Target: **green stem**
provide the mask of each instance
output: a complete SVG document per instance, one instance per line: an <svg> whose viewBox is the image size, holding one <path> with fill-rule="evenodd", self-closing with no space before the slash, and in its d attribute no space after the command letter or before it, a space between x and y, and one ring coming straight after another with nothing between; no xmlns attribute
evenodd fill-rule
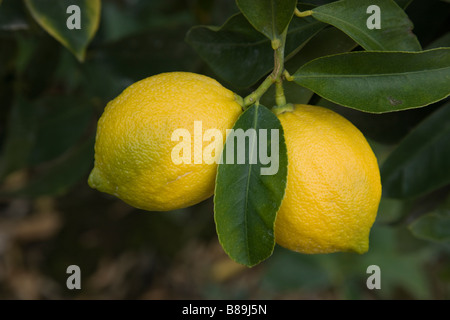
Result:
<svg viewBox="0 0 450 320"><path fill-rule="evenodd" d="M282 106L286 104L286 100L285 96L282 82L284 81L282 77L285 70L284 67L284 54L286 35L286 30L282 35L282 42L279 47L275 49L275 53L274 58L275 64L273 72L274 79L276 84L276 94L275 98L277 106Z"/></svg>
<svg viewBox="0 0 450 320"><path fill-rule="evenodd" d="M294 15L298 17L304 17L311 16L313 12L312 10L309 10L301 12L301 11L296 8L294 12Z"/></svg>
<svg viewBox="0 0 450 320"><path fill-rule="evenodd" d="M290 73L286 70L284 70L283 74L284 78L288 81L294 81L294 77L290 75Z"/></svg>
<svg viewBox="0 0 450 320"><path fill-rule="evenodd" d="M243 108L245 109L257 102L258 102L261 97L269 88L274 82L274 81L271 73L258 88L249 95L243 99Z"/></svg>
<svg viewBox="0 0 450 320"><path fill-rule="evenodd" d="M276 95L275 97L277 106L281 106L286 104L286 100L282 84L284 71L284 52L287 30L281 34L281 39L274 39L272 42L272 47L274 50L274 68L272 72L261 84L258 88L249 95L243 99L243 103L242 107L246 109L253 104L258 103L262 95L269 89L272 84L276 83Z"/></svg>
<svg viewBox="0 0 450 320"><path fill-rule="evenodd" d="M281 80L280 80L276 82L276 94L275 99L277 107L278 106L284 106L286 103L286 99L284 93L283 85Z"/></svg>

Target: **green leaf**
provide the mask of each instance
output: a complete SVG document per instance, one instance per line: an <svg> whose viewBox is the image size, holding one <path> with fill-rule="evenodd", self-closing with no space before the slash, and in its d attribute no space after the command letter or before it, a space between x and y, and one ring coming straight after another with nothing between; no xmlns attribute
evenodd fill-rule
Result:
<svg viewBox="0 0 450 320"><path fill-rule="evenodd" d="M190 29L186 37L186 40L217 75L235 86L243 88L248 87L254 84L273 69L274 62L273 57L273 51L269 40L251 26L242 14L233 15L222 27L197 26ZM326 25L313 19L294 19L290 25L287 34L285 51L287 56L294 52Z"/></svg>
<svg viewBox="0 0 450 320"><path fill-rule="evenodd" d="M285 61L289 60L300 50L324 28L327 26L327 25L314 19L310 17L306 17L302 19L295 19L290 23L286 38L285 51Z"/></svg>
<svg viewBox="0 0 450 320"><path fill-rule="evenodd" d="M359 129L368 138L384 145L394 145L399 143L415 126L439 107L439 102L428 107L411 109L400 112L392 112L377 114L373 113L369 113L335 104L321 97L315 104L328 108L342 115ZM393 150L390 146L389 153Z"/></svg>
<svg viewBox="0 0 450 320"><path fill-rule="evenodd" d="M431 191L450 183L450 103L447 103L437 111L430 115L411 132L390 155L383 164L381 168L381 173L384 196L395 198L407 198L423 194Z"/></svg>
<svg viewBox="0 0 450 320"><path fill-rule="evenodd" d="M430 49L442 47L450 47L450 32L447 32L447 33L440 37L436 39L426 47L426 49Z"/></svg>
<svg viewBox="0 0 450 320"><path fill-rule="evenodd" d="M260 105L251 107L242 114L233 127L235 135L229 133L222 155L223 163L219 165L215 191L214 206L216 227L219 240L226 253L234 260L247 266L253 266L267 258L272 254L275 245L274 232L274 224L277 212L284 196L287 174L287 154L282 127L277 117L265 107ZM267 148L261 148L261 141L265 141L259 129L267 129ZM264 165L260 153L270 154L271 159ZM245 153L245 160L243 164L236 163L242 153ZM253 129L257 134L259 143L250 136ZM278 135L278 142L274 135L276 131ZM250 138L244 138L244 133L248 134ZM270 168L274 171L263 173ZM241 145L245 140L245 148ZM233 164L229 159L233 159Z"/></svg>
<svg viewBox="0 0 450 320"><path fill-rule="evenodd" d="M204 26L197 26L190 29L186 37L186 41L190 44L199 55L218 76L238 87L246 87L253 84L270 71L273 66L273 54L270 45L270 41L252 27L241 13L233 16L220 28Z"/></svg>
<svg viewBox="0 0 450 320"><path fill-rule="evenodd" d="M312 38L305 45L299 52L288 61L285 64L287 70L296 70L306 63L314 59L325 56L335 54L348 52L355 48L357 45L351 38L337 28L329 27L320 31Z"/></svg>
<svg viewBox="0 0 450 320"><path fill-rule="evenodd" d="M100 21L100 12L101 0L61 0L57 1L49 0L25 0L26 6L33 17L39 24L44 29L52 36L73 53L80 62L84 61L86 49L96 32ZM76 16L76 11L67 13L68 7L75 4L80 10L80 29L69 29L67 25L68 20L71 20L72 15Z"/></svg>
<svg viewBox="0 0 450 320"><path fill-rule="evenodd" d="M321 21L335 26L346 33L366 50L373 51L420 51L421 47L417 38L412 32L413 26L408 17L400 7L393 0L379 0L375 2L372 0L342 0L318 7L312 10L312 16ZM380 29L369 29L367 25L369 19L373 13L367 13L368 7L376 4L380 9Z"/></svg>
<svg viewBox="0 0 450 320"><path fill-rule="evenodd" d="M424 215L417 219L409 225L410 231L418 238L435 242L442 243L450 243L450 208L444 210L438 210Z"/></svg>
<svg viewBox="0 0 450 320"><path fill-rule="evenodd" d="M338 104L367 112L380 113L415 108L428 105L447 97L450 93L450 48L441 48L414 53L408 52L352 52L319 58L304 65L294 74L294 81L298 84L308 88L323 97Z"/></svg>
<svg viewBox="0 0 450 320"><path fill-rule="evenodd" d="M262 33L271 40L280 40L282 32L284 32L292 18L297 2L296 0L260 0L256 1L252 0L236 0L238 7L255 29Z"/></svg>

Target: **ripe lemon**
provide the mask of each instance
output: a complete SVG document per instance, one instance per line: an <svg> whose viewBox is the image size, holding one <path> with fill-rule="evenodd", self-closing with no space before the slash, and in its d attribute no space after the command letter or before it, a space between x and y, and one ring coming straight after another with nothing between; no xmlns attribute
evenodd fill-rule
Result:
<svg viewBox="0 0 450 320"><path fill-rule="evenodd" d="M217 129L222 131L224 143L226 136L226 129L230 129L242 111L233 92L225 88L215 80L202 75L185 72L172 72L156 75L132 84L107 105L98 123L95 147L95 165L87 181L91 187L115 196L135 207L151 211L166 211L191 206L213 195L217 164L186 162L175 164L172 158L172 150L180 141L172 141L172 133L177 129L186 129L190 134L190 140L194 141L194 121L201 121L202 134L209 129ZM204 149L211 142L201 142Z"/></svg>
<svg viewBox="0 0 450 320"><path fill-rule="evenodd" d="M288 174L286 192L278 213L275 225L275 237L278 244L288 249L309 254L348 251L363 253L368 250L370 230L375 220L381 195L381 183L377 160L365 138L359 130L347 120L333 111L321 107L305 105L295 105L293 109L279 113L278 117L283 127L288 155Z"/></svg>

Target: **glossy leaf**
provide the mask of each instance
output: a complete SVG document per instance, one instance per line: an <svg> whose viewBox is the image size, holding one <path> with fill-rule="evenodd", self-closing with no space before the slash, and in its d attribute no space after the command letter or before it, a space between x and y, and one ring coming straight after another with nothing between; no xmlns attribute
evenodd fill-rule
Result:
<svg viewBox="0 0 450 320"><path fill-rule="evenodd" d="M450 48L441 48L416 53L408 52L352 52L319 58L304 65L294 74L294 81L298 84L308 88L323 97L338 104L367 112L378 113L388 112L425 106L447 97L450 93Z"/></svg>
<svg viewBox="0 0 450 320"><path fill-rule="evenodd" d="M86 49L96 32L100 21L100 12L101 0L80 0L76 1L70 0L61 0L57 1L47 0L25 0L26 6L33 17L39 24L45 30L74 54L79 61L84 61ZM67 23L72 22L72 18L76 18L78 11L80 15L80 29L74 28L70 30ZM71 5L78 5L79 11L69 10Z"/></svg>
<svg viewBox="0 0 450 320"><path fill-rule="evenodd" d="M340 114L352 123L368 138L384 145L393 145L397 144L419 123L426 117L439 108L440 102L434 104L423 108L417 108L405 110L401 112L391 112L378 114L374 113L369 113L335 104L321 97L316 104L330 109Z"/></svg>
<svg viewBox="0 0 450 320"><path fill-rule="evenodd" d="M222 157L224 163L219 164L216 185L214 203L215 219L217 232L221 245L230 257L239 263L249 266L254 266L271 255L275 245L274 226L276 215L284 195L287 173L287 153L281 124L276 116L262 105L251 107L241 115L233 128L236 136L229 133ZM261 148L261 142L265 140L260 130L266 128L267 148ZM267 164L263 164L261 152L271 157ZM245 159L242 164L237 162L243 151ZM245 148L239 143L245 139ZM257 137L251 134L252 130L257 133ZM249 137L244 139L244 133L248 133ZM263 172L267 170L272 170L272 172ZM278 133L278 140L275 134Z"/></svg>
<svg viewBox="0 0 450 320"><path fill-rule="evenodd" d="M272 51L270 40L254 29L241 13L233 16L221 27L197 26L192 28L186 36L186 40L217 75L235 86L245 88L254 84L273 69L273 49ZM314 35L326 25L313 19L296 19L290 24L286 39L286 46L285 51L287 55L295 51L305 43Z"/></svg>
<svg viewBox="0 0 450 320"><path fill-rule="evenodd" d="M280 39L282 34L287 27L293 15L297 1L295 0L260 0L256 1L252 0L236 0L237 4L239 8L244 15L253 26L257 30L264 34L267 37L272 40Z"/></svg>
<svg viewBox="0 0 450 320"><path fill-rule="evenodd" d="M380 0L375 2L372 0L342 0L318 7L313 10L313 17L323 22L333 25L346 33L366 50L377 51L418 51L422 49L416 36L412 32L413 26L408 17L400 7L393 0ZM373 11L366 12L371 5L377 5L380 10L380 29L368 29L368 23Z"/></svg>
<svg viewBox="0 0 450 320"><path fill-rule="evenodd" d="M327 26L326 24L318 21L310 17L306 17L301 19L295 19L290 23L286 38L285 51L285 61L289 61L293 55L294 55L300 50L311 40L317 35L317 33Z"/></svg>
<svg viewBox="0 0 450 320"><path fill-rule="evenodd" d="M426 49L430 49L444 47L450 47L450 32L447 32L447 33L440 37L441 38L436 39L426 47Z"/></svg>
<svg viewBox="0 0 450 320"><path fill-rule="evenodd" d="M383 164L381 168L381 173L384 196L395 198L406 198L424 194L450 183L450 104L449 102L427 118L412 131L389 156Z"/></svg>

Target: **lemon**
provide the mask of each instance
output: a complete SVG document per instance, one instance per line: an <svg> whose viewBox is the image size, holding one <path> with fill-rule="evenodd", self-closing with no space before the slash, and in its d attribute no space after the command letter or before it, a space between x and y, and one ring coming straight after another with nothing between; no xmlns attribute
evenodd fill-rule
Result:
<svg viewBox="0 0 450 320"><path fill-rule="evenodd" d="M377 160L368 143L360 131L346 119L331 110L316 106L302 105L295 105L293 109L279 113L278 117L284 130L288 156L288 172L286 192L275 221L275 237L278 244L290 250L309 254L348 251L363 253L368 250L370 230L375 220L381 195L381 183Z"/></svg>
<svg viewBox="0 0 450 320"><path fill-rule="evenodd" d="M187 207L202 201L213 195L217 163L208 164L204 162L198 163L190 162L174 163L171 152L180 141L173 141L172 134L177 129L186 129L194 141L194 121L201 121L202 134L209 129L219 129L223 136L222 146L226 137L226 129L230 129L242 111L234 93L225 88L214 79L202 75L186 72L170 72L153 76L132 84L107 105L98 123L95 146L95 164L87 182L91 187L115 196L137 208L152 211L167 211ZM203 142L201 147L205 148L210 142Z"/></svg>

